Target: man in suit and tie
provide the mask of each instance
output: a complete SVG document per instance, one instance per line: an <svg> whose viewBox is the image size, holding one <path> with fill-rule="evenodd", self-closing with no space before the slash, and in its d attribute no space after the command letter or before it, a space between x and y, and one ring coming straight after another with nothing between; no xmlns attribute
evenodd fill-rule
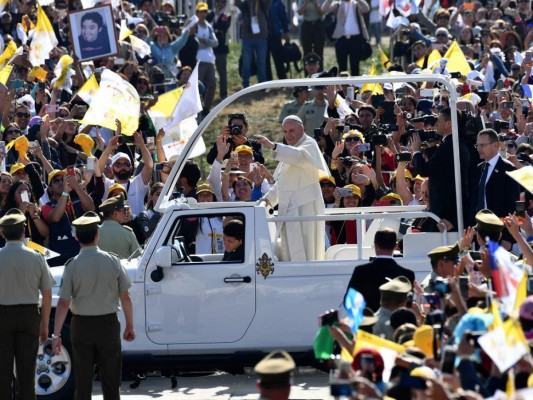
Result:
<svg viewBox="0 0 533 400"><path fill-rule="evenodd" d="M471 201L473 208L472 216L482 209L489 209L498 217L504 217L515 211L515 202L520 198L520 186L516 181L506 174L507 171L512 171L516 169L512 163L502 158L499 153L500 145L498 139L498 135L494 129L486 129L479 132L477 138L476 147L481 159L485 160L477 166L475 182L478 184L472 186ZM502 242L509 242L507 247L505 243L501 243L509 250L512 240L505 230Z"/></svg>
<svg viewBox="0 0 533 400"><path fill-rule="evenodd" d="M368 263L356 267L349 282L347 289L352 288L361 293L366 301L366 306L376 312L380 307L380 286L399 276L407 276L412 286L415 279L415 275L413 271L399 265L395 261L392 256L396 243L397 236L395 231L389 228L377 230L374 239L374 244L376 257Z"/></svg>
<svg viewBox="0 0 533 400"><path fill-rule="evenodd" d="M430 159L426 160L421 153L421 143L418 134L413 134L411 140L411 148L413 152L413 164L418 175L429 178L429 210L441 218L441 224L445 224L448 231L457 231L457 213L454 168L454 158L452 132L451 109L447 108L440 111L435 126L435 130L442 138L442 142ZM468 180L469 152L466 144L460 139L459 144L459 153L462 193L463 210L468 210Z"/></svg>

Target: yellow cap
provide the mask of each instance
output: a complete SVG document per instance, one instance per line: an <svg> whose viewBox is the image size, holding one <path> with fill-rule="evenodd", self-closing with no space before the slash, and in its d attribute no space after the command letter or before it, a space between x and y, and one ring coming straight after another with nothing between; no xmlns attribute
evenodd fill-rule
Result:
<svg viewBox="0 0 533 400"><path fill-rule="evenodd" d="M391 192L380 198L380 201L387 200L394 200L399 201L400 204L403 205L403 202L401 196L396 193L392 192Z"/></svg>
<svg viewBox="0 0 533 400"><path fill-rule="evenodd" d="M10 169L10 173L13 177L13 175L21 170L24 170L24 164L20 163L16 163L12 165Z"/></svg>
<svg viewBox="0 0 533 400"><path fill-rule="evenodd" d="M352 189L353 195L358 197L361 198L361 192L360 188L356 185L352 184L349 184L344 186L344 188L347 188Z"/></svg>
<svg viewBox="0 0 533 400"><path fill-rule="evenodd" d="M433 328L428 325L422 325L414 332L413 339L415 346L419 348L427 357L433 357Z"/></svg>
<svg viewBox="0 0 533 400"><path fill-rule="evenodd" d="M66 175L66 171L62 170L57 170L57 169L50 172L50 174L48 176L48 185L50 185L53 179L57 176L64 176Z"/></svg>
<svg viewBox="0 0 533 400"><path fill-rule="evenodd" d="M112 192L116 190L120 191L126 195L127 194L126 190L122 184L118 183L113 183L109 188L108 193L114 193ZM116 194L115 194L111 196L118 195Z"/></svg>
<svg viewBox="0 0 533 400"><path fill-rule="evenodd" d="M199 2L196 7L196 11L208 11L208 4L204 2Z"/></svg>
<svg viewBox="0 0 533 400"><path fill-rule="evenodd" d="M237 153L241 153L241 152L249 154L253 156L253 151L251 147L246 145L240 145L235 148L235 150Z"/></svg>

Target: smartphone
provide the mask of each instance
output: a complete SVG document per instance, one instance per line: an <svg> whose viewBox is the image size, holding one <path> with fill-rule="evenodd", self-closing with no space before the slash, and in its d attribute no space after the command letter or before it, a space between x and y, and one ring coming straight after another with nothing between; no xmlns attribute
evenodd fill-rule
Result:
<svg viewBox="0 0 533 400"><path fill-rule="evenodd" d="M383 115L381 116L380 121L383 124L395 124L396 122L396 116L394 112L395 101L382 101L379 105L379 107L383 108L385 111Z"/></svg>
<svg viewBox="0 0 533 400"><path fill-rule="evenodd" d="M376 95L372 95L371 99L372 103L372 106L377 109L381 103L385 100L385 96L382 94L374 94Z"/></svg>
<svg viewBox="0 0 533 400"><path fill-rule="evenodd" d="M368 142L367 144L362 144L358 145L357 151L360 152L366 152L371 150L371 146Z"/></svg>
<svg viewBox="0 0 533 400"><path fill-rule="evenodd" d="M433 97L435 93L434 89L421 89L420 92L420 96L422 97L433 98Z"/></svg>
<svg viewBox="0 0 533 400"><path fill-rule="evenodd" d="M8 84L8 88L11 89L20 89L24 87L24 83L22 80L16 79L15 80L11 80Z"/></svg>
<svg viewBox="0 0 533 400"><path fill-rule="evenodd" d="M396 95L402 96L407 94L407 88L405 86L401 86L403 87L400 87L395 91Z"/></svg>
<svg viewBox="0 0 533 400"><path fill-rule="evenodd" d="M6 155L5 141L0 141L0 158L5 159Z"/></svg>
<svg viewBox="0 0 533 400"><path fill-rule="evenodd" d="M533 57L533 52L531 51L526 51L524 61L526 63L532 62L531 61Z"/></svg>
<svg viewBox="0 0 533 400"><path fill-rule="evenodd" d="M396 154L395 157L396 162L409 162L412 160L412 156L410 152L403 152Z"/></svg>
<svg viewBox="0 0 533 400"><path fill-rule="evenodd" d="M20 193L22 203L29 203L30 201L30 200L29 196L28 191L25 190Z"/></svg>
<svg viewBox="0 0 533 400"><path fill-rule="evenodd" d="M505 109L513 109L514 103L515 102L509 101L506 101L502 102L502 108Z"/></svg>
<svg viewBox="0 0 533 400"><path fill-rule="evenodd" d="M114 61L114 65L124 65L125 61L125 59L123 58L116 58Z"/></svg>
<svg viewBox="0 0 533 400"><path fill-rule="evenodd" d="M528 99L520 99L522 107L529 107L530 104Z"/></svg>
<svg viewBox="0 0 533 400"><path fill-rule="evenodd" d="M340 197L348 197L353 196L353 190L350 188L339 188L338 192Z"/></svg>
<svg viewBox="0 0 533 400"><path fill-rule="evenodd" d="M515 204L515 212L517 216L524 218L525 216L526 210L526 206L525 201L516 201Z"/></svg>
<svg viewBox="0 0 533 400"><path fill-rule="evenodd" d="M459 279L459 285L461 294L463 298L463 299L467 300L468 298L468 292L469 278L466 276L460 276Z"/></svg>
<svg viewBox="0 0 533 400"><path fill-rule="evenodd" d="M74 167L68 167L67 170L67 175L71 176L75 176L75 172Z"/></svg>
<svg viewBox="0 0 533 400"><path fill-rule="evenodd" d="M29 141L29 149L31 149L38 148L40 146L38 141L34 140L35 141Z"/></svg>
<svg viewBox="0 0 533 400"><path fill-rule="evenodd" d="M58 112L59 108L59 105L55 104L56 105L46 105L46 112L49 113L54 112Z"/></svg>
<svg viewBox="0 0 533 400"><path fill-rule="evenodd" d="M360 367L361 371L366 372L374 372L374 356L371 354L362 354L360 360Z"/></svg>
<svg viewBox="0 0 533 400"><path fill-rule="evenodd" d="M460 72L451 72L450 75L451 78L454 79L460 79L461 77L462 76Z"/></svg>
<svg viewBox="0 0 533 400"><path fill-rule="evenodd" d="M146 139L146 143L148 150L153 150L155 147L155 138L153 137L147 137Z"/></svg>
<svg viewBox="0 0 533 400"><path fill-rule="evenodd" d="M155 164L155 171L162 171L164 166L164 163L159 163Z"/></svg>
<svg viewBox="0 0 533 400"><path fill-rule="evenodd" d="M91 157L87 158L87 170L90 172L94 172L94 167L96 159L95 157Z"/></svg>
<svg viewBox="0 0 533 400"><path fill-rule="evenodd" d="M347 91L346 98L350 100L354 100L354 87L352 86L348 86Z"/></svg>
<svg viewBox="0 0 533 400"><path fill-rule="evenodd" d="M499 89L503 89L505 87L504 83L502 79L498 79L497 83L496 84L496 88Z"/></svg>
<svg viewBox="0 0 533 400"><path fill-rule="evenodd" d="M119 137L119 144L130 144L134 143L134 138L133 136L121 135Z"/></svg>
<svg viewBox="0 0 533 400"><path fill-rule="evenodd" d="M441 43L432 43L432 46L431 44L432 49L434 49L439 50L439 51L443 49L443 44Z"/></svg>
<svg viewBox="0 0 533 400"><path fill-rule="evenodd" d="M457 350L452 346L445 346L443 350L442 356L441 359L441 372L447 374L453 374L454 369L455 365L455 361L457 353Z"/></svg>
<svg viewBox="0 0 533 400"><path fill-rule="evenodd" d="M257 163L253 162L254 163L250 163L250 171L253 171L258 168L258 167Z"/></svg>
<svg viewBox="0 0 533 400"><path fill-rule="evenodd" d="M238 153L236 151L232 151L230 155L230 157L231 161L236 162L238 162Z"/></svg>

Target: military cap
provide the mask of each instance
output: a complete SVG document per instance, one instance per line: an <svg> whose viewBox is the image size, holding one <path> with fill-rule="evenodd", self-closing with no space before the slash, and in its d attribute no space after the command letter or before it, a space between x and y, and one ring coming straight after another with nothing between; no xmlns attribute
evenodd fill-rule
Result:
<svg viewBox="0 0 533 400"><path fill-rule="evenodd" d="M26 217L19 209L13 208L8 211L0 220L0 227L4 229L14 228L21 224L26 222Z"/></svg>
<svg viewBox="0 0 533 400"><path fill-rule="evenodd" d="M75 227L76 231L83 232L92 231L98 229L98 225L100 222L100 218L97 213L92 211L88 211L82 216L72 221L72 225Z"/></svg>
<svg viewBox="0 0 533 400"><path fill-rule="evenodd" d="M489 232L500 233L503 231L504 225L502 221L491 211L487 209L482 209L477 213L475 217L477 224L478 230L485 232Z"/></svg>
<svg viewBox="0 0 533 400"><path fill-rule="evenodd" d="M292 357L285 351L278 350L270 353L257 364L254 369L259 376L262 383L277 384L289 384L290 382L291 371L295 369L295 363Z"/></svg>
<svg viewBox="0 0 533 400"><path fill-rule="evenodd" d="M235 151L238 153L245 153L249 154L253 156L253 151L251 147L246 145L240 145L235 148Z"/></svg>
<svg viewBox="0 0 533 400"><path fill-rule="evenodd" d="M307 64L318 64L321 62L321 58L315 53L312 52L305 55L304 59L304 63Z"/></svg>
<svg viewBox="0 0 533 400"><path fill-rule="evenodd" d="M360 326L370 326L374 325L377 321L377 318L374 313L370 308L366 307L363 311L363 318L361 324L360 322Z"/></svg>
<svg viewBox="0 0 533 400"><path fill-rule="evenodd" d="M214 189L211 185L207 183L203 183L203 184L197 186L196 190L196 194L198 194L202 192L208 192L213 194L214 196Z"/></svg>
<svg viewBox="0 0 533 400"><path fill-rule="evenodd" d="M433 261L444 260L448 260L459 261L459 253L460 251L458 242L454 245L440 246L434 249L428 253L428 257Z"/></svg>
<svg viewBox="0 0 533 400"><path fill-rule="evenodd" d="M100 211L105 212L113 211L119 209L123 208L127 205L125 201L125 198L123 193L111 197L104 201L100 206Z"/></svg>
<svg viewBox="0 0 533 400"><path fill-rule="evenodd" d="M400 294L405 294L409 293L412 289L411 283L407 277L403 276L399 276L383 284L378 288L382 292L388 292Z"/></svg>

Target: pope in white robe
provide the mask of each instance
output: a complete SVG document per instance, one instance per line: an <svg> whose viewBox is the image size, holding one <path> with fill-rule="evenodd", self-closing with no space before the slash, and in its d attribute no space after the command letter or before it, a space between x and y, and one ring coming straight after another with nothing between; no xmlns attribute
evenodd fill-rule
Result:
<svg viewBox="0 0 533 400"><path fill-rule="evenodd" d="M329 176L330 172L316 141L311 137L305 134L303 123L299 117L292 115L284 119L282 127L286 144L274 143L264 136L256 135L255 138L265 147L272 149L274 157L279 163L274 174L275 183L263 198L273 207L278 205L278 216L302 216L323 215L325 209L319 181L320 171ZM289 261L302 261L323 260L325 251L325 221L292 221L278 223L279 243L276 254L280 260Z"/></svg>

